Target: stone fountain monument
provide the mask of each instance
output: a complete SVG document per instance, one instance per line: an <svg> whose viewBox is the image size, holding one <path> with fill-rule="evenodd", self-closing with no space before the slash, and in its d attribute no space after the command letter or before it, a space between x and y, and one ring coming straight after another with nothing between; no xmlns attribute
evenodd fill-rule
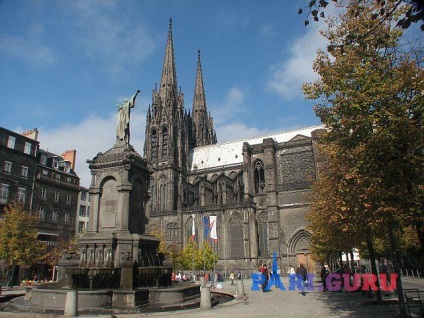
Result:
<svg viewBox="0 0 424 318"><path fill-rule="evenodd" d="M146 160L141 157L130 144L130 111L135 105L135 101L140 89L129 99L118 105L118 115L115 145L107 151L88 161L92 176L90 188L90 204L91 208L88 231L78 239L79 253L80 257L78 266L69 266L65 268L67 283L74 288L105 289L119 290L113 293L112 306L133 307L145 304L148 301L146 291L138 288L143 287L164 287L172 285L171 274L172 268L163 268L163 259L156 253L160 241L146 233L148 219L145 213L145 206L149 198L148 191L150 175Z"/></svg>
<svg viewBox="0 0 424 318"><path fill-rule="evenodd" d="M148 234L148 217L145 212L145 206L149 198L148 191L150 176L147 161L138 154L130 143L130 111L135 105L135 101L140 89L129 99L118 105L118 117L116 141L113 147L104 153L99 153L91 160L87 160L92 176L90 188L90 211L89 227L86 233L78 238L78 254L66 255L59 263L59 279L56 288L41 285L27 290L25 298L21 303L21 307L41 308L45 313L47 308L53 310L64 310L67 290L78 290L77 303L92 312L108 310L115 312L138 312L142 307L153 306L157 307L186 302L200 297L199 285L195 284L178 288L171 288L172 263L164 266L162 257L157 252L159 240ZM18 300L15 307L20 307Z"/></svg>

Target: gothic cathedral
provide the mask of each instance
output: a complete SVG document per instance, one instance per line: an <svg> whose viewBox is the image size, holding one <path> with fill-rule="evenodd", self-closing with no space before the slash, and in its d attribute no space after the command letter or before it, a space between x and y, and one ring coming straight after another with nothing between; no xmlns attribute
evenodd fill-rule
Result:
<svg viewBox="0 0 424 318"><path fill-rule="evenodd" d="M170 21L160 85L153 90L151 104L147 110L144 154L152 172L149 191L150 199L145 209L149 226L159 228L165 235L167 246L183 248L193 234L198 244L208 240L220 257L215 270L237 270L248 271L257 270L259 264L271 262L275 252L281 269L286 271L289 264L295 266L302 261L308 268L309 272L315 272L315 265L309 254L310 234L306 228L305 216L308 210L308 195L312 181L317 175L321 159L316 150L315 141L323 127L319 126L282 132L277 134L222 144L218 144L212 118L207 109L200 56L198 51L197 69L193 102L191 112L184 109L184 93L178 88L172 34L172 19ZM210 239L210 219L216 220L215 228L217 239Z"/></svg>

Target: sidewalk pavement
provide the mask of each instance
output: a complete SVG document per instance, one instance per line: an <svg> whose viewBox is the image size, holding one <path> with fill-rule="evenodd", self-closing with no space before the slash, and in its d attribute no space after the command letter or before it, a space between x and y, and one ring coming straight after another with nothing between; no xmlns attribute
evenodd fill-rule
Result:
<svg viewBox="0 0 424 318"><path fill-rule="evenodd" d="M307 291L305 295L301 294L299 290L290 291L290 290L283 291L274 287L269 292L255 291L251 290L252 280L244 279L244 286L246 297L241 300L236 300L219 305L209 310L193 309L178 311L147 313L104 315L81 315L77 317L89 318L93 317L102 318L110 317L125 318L147 317L208 318L215 316L222 318L234 318L241 317L252 318L265 317L269 318L282 316L286 318L319 317L387 318L399 316L399 306L391 304L381 305L370 305L370 298L360 292L351 293L323 292L316 289L320 284L315 284L315 289ZM31 318L48 317L61 317L56 315L44 315L29 313L0 312L0 317L16 318L21 317ZM414 288L424 289L424 280L418 281L403 280L404 288L410 288L410 282ZM223 291L236 295L236 286L231 286L230 281L225 281ZM392 292L390 296L385 296L383 300L398 299ZM288 289L287 277L282 277L283 285ZM7 294L8 290L2 293Z"/></svg>

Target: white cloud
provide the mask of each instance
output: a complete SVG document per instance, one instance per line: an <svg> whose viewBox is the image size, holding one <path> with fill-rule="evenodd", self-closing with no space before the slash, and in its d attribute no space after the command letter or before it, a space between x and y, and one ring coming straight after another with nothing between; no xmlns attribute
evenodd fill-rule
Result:
<svg viewBox="0 0 424 318"><path fill-rule="evenodd" d="M245 91L237 87L232 87L227 93L225 97L224 101L217 104L215 104L210 107L213 119L216 125L223 124L221 123L231 121L240 113L246 108L243 105L246 98Z"/></svg>
<svg viewBox="0 0 424 318"><path fill-rule="evenodd" d="M78 43L89 58L100 62L106 65L111 72L119 74L124 72L128 65L140 62L154 50L156 45L155 39L149 34L145 26L138 21L140 20L130 16L136 12L130 12L130 8L117 14L117 10L122 10L121 6L118 7L117 3L113 1L102 1L100 5L97 1L74 1L73 13L75 19L76 31L74 41ZM122 16L118 19L115 17L118 15Z"/></svg>
<svg viewBox="0 0 424 318"><path fill-rule="evenodd" d="M302 83L316 80L319 76L313 70L312 66L313 62L316 57L318 48L325 48L326 39L319 34L319 31L321 23L312 23L307 29L306 34L295 41L295 42L291 47L289 57L283 59L271 67L270 74L270 78L266 84L266 88L280 95L286 99L291 99L297 96L302 96L301 91Z"/></svg>
<svg viewBox="0 0 424 318"><path fill-rule="evenodd" d="M216 131L219 131L218 139L218 143L222 143L244 139L265 135L270 132L266 130L261 130L255 127L248 127L244 124L238 123L229 123L231 124L226 124L216 127Z"/></svg>
<svg viewBox="0 0 424 318"><path fill-rule="evenodd" d="M4 34L0 34L0 52L4 52L5 54L13 57L18 58L24 61L30 65L50 65L56 63L57 59L54 51L40 42L36 40L22 37L17 37L8 36Z"/></svg>
<svg viewBox="0 0 424 318"><path fill-rule="evenodd" d="M113 147L116 139L115 131L116 125L116 113L110 113L105 117L101 117L94 115L85 119L81 122L75 125L68 125L55 129L49 129L39 128L39 134L40 147L59 155L65 151L74 149L77 151L76 158L77 156L75 171L80 178L80 184L85 187L90 187L91 176L86 159L92 159L99 151L104 152ZM131 138L130 142L139 154L143 155L145 116L136 111L131 114Z"/></svg>

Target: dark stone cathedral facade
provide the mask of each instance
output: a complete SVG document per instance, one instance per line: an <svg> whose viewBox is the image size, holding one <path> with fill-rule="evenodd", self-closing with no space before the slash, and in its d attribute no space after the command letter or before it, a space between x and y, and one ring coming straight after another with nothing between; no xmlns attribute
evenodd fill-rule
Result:
<svg viewBox="0 0 424 318"><path fill-rule="evenodd" d="M315 265L309 254L310 234L306 227L305 216L308 210L308 195L312 181L316 178L321 160L315 146L316 139L323 127L319 126L282 132L277 134L227 143L218 144L212 118L207 108L200 56L199 51L192 109L188 112L184 107L184 93L178 88L172 36L172 20L170 23L160 84L152 93L152 102L147 111L144 154L152 172L149 189L150 198L146 207L146 215L150 228L156 227L164 233L167 246L183 248L192 237L194 215L195 239L200 245L205 240L203 220L205 216L216 216L217 240L210 241L219 257L215 269L224 271L233 270L253 271L262 263L271 263L275 252L281 269L287 271L288 265L306 264L310 272L314 272Z"/></svg>

